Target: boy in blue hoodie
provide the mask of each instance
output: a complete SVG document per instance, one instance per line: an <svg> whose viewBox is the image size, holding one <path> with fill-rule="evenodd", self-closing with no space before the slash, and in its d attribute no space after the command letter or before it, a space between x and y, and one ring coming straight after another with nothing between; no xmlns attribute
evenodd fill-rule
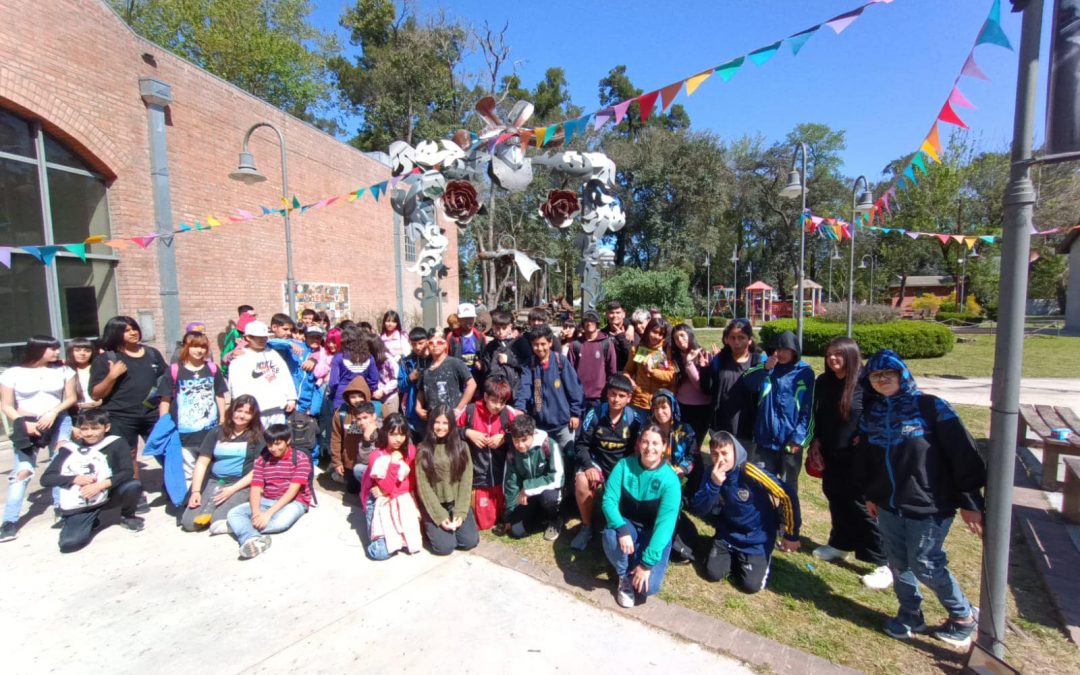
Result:
<svg viewBox="0 0 1080 675"><path fill-rule="evenodd" d="M813 437L812 401L815 378L812 368L801 358L796 336L789 330L779 335L775 343L767 349L768 357L764 364L752 368L743 375L742 383L757 400L757 411L754 432L755 449L751 461L779 478L796 492L798 479L802 464L803 449Z"/></svg>
<svg viewBox="0 0 1080 675"><path fill-rule="evenodd" d="M694 468L697 443L694 431L689 425L682 422L680 407L674 394L666 389L660 389L654 393L651 403L651 421L661 427L665 436L665 458L675 471L685 491L689 475ZM697 541L697 534L691 522L680 512L672 545L672 563L688 563L695 560L692 548L687 542Z"/></svg>
<svg viewBox="0 0 1080 675"><path fill-rule="evenodd" d="M885 632L896 639L909 639L913 634L931 632L923 617L919 581L930 587L950 616L934 633L935 637L955 646L968 647L977 621L975 611L948 568L943 544L958 509L970 532L982 536L983 487L986 481L985 467L973 440L951 406L936 396L921 394L904 362L892 350L881 350L870 358L864 371L864 391L870 392L860 419L852 473L853 484L863 487L870 516L876 516L894 578L894 590L900 605L898 615L886 623Z"/></svg>
<svg viewBox="0 0 1080 675"><path fill-rule="evenodd" d="M426 428L426 423L416 411L415 406L424 373L430 365L431 361L428 342L429 334L425 328L415 327L408 332L411 352L400 360L398 372L398 387L400 406L407 419L413 442L420 442Z"/></svg>
<svg viewBox="0 0 1080 675"><path fill-rule="evenodd" d="M690 508L696 514L709 520L717 530L706 564L706 574L710 580L719 581L732 574L740 589L748 593L757 593L766 586L777 531L782 524L781 550L795 552L800 548L799 532L801 523L799 502L794 488L780 481L772 474L747 461L747 453L741 444L727 432L715 430L709 432L712 468L691 501Z"/></svg>

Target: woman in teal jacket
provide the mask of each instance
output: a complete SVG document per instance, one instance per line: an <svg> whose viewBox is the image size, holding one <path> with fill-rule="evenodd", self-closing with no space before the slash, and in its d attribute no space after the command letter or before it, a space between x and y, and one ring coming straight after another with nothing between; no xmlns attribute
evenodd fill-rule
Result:
<svg viewBox="0 0 1080 675"><path fill-rule="evenodd" d="M602 505L608 527L603 534L603 548L619 577L616 599L621 607L632 607L635 603L635 593L643 601L646 596L656 594L660 589L669 559L672 541L681 501L681 486L676 472L665 460L665 443L662 429L653 422L643 426L638 438L638 454L619 461L606 481Z"/></svg>

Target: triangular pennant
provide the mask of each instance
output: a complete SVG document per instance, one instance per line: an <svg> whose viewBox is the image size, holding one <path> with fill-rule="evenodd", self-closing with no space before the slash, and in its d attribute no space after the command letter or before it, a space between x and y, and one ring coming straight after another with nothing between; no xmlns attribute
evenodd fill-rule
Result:
<svg viewBox="0 0 1080 675"><path fill-rule="evenodd" d="M714 70L720 76L724 82L728 82L743 65L745 57L740 56L716 67Z"/></svg>
<svg viewBox="0 0 1080 675"><path fill-rule="evenodd" d="M129 238L141 248L145 249L154 241L155 237L153 236L138 236Z"/></svg>
<svg viewBox="0 0 1080 675"><path fill-rule="evenodd" d="M124 250L129 246L131 242L123 239L115 239L104 242L104 244L118 250Z"/></svg>
<svg viewBox="0 0 1080 675"><path fill-rule="evenodd" d="M176 232L184 232L192 230L191 226L185 223L180 223L179 228Z"/></svg>
<svg viewBox="0 0 1080 675"><path fill-rule="evenodd" d="M214 216L208 214L207 219L207 224L211 227L216 227L221 225L221 222L217 220Z"/></svg>
<svg viewBox="0 0 1080 675"><path fill-rule="evenodd" d="M598 130L611 120L614 114L611 109L605 109L595 113L593 130ZM539 136L539 130L538 128L536 131Z"/></svg>
<svg viewBox="0 0 1080 675"><path fill-rule="evenodd" d="M0 264L7 268L11 268L11 260L12 248L4 246L5 247L0 247Z"/></svg>
<svg viewBox="0 0 1080 675"><path fill-rule="evenodd" d="M906 168L903 173L903 177L908 178L913 184L917 184L917 180L914 171L913 167L910 163Z"/></svg>
<svg viewBox="0 0 1080 675"><path fill-rule="evenodd" d="M935 235L943 245L948 245L951 240L950 234L942 234L940 233Z"/></svg>
<svg viewBox="0 0 1080 675"><path fill-rule="evenodd" d="M845 223L841 226L841 241L847 239L851 239L851 235L850 224Z"/></svg>
<svg viewBox="0 0 1080 675"><path fill-rule="evenodd" d="M208 230L212 228L210 228L196 221L195 225L195 229L198 231Z"/></svg>
<svg viewBox="0 0 1080 675"><path fill-rule="evenodd" d="M683 84L683 80L669 85L661 89L661 96L662 110L666 111L675 99Z"/></svg>
<svg viewBox="0 0 1080 675"><path fill-rule="evenodd" d="M978 241L980 239L976 236L969 236L964 238L964 243L967 248L972 249Z"/></svg>
<svg viewBox="0 0 1080 675"><path fill-rule="evenodd" d="M1000 0L994 0L988 14L988 20L993 21L1000 22Z"/></svg>
<svg viewBox="0 0 1080 675"><path fill-rule="evenodd" d="M955 112L948 101L945 102L937 118L940 121L956 125L966 129L968 126Z"/></svg>
<svg viewBox="0 0 1080 675"><path fill-rule="evenodd" d="M334 203L340 199L340 196L335 196L325 200L325 202L324 206L328 206Z"/></svg>
<svg viewBox="0 0 1080 675"><path fill-rule="evenodd" d="M940 161L938 158L942 151L941 141L939 135L939 129L937 123L935 122L925 139L924 144L928 143L934 149L934 153L931 153L935 160Z"/></svg>
<svg viewBox="0 0 1080 675"><path fill-rule="evenodd" d="M49 265L55 257L57 252L61 250L61 246L47 245L45 246L25 246L21 247L23 251L31 255L45 265Z"/></svg>
<svg viewBox="0 0 1080 675"><path fill-rule="evenodd" d="M797 56L801 49L812 35L820 28L820 24L818 25L791 36L786 40L793 54Z"/></svg>
<svg viewBox="0 0 1080 675"><path fill-rule="evenodd" d="M533 130L529 129L522 129L518 135L520 147L527 148L533 137Z"/></svg>
<svg viewBox="0 0 1080 675"><path fill-rule="evenodd" d="M990 243L991 244L995 242L996 238L994 235L984 235L979 237L979 239L986 243Z"/></svg>
<svg viewBox="0 0 1080 675"><path fill-rule="evenodd" d="M629 99L612 106L615 114L615 123L616 125L620 124L625 117L631 104L633 103L634 99Z"/></svg>
<svg viewBox="0 0 1080 675"><path fill-rule="evenodd" d="M237 209L237 213L240 215L242 219L246 220L250 220L255 218L254 214L242 209Z"/></svg>
<svg viewBox="0 0 1080 675"><path fill-rule="evenodd" d="M578 133L582 135L587 133L589 121L592 116L592 113L588 113L577 119Z"/></svg>
<svg viewBox="0 0 1080 675"><path fill-rule="evenodd" d="M999 21L988 18L984 24L976 40L976 45L983 44L994 44L1003 47L1012 51L1012 46L1001 26Z"/></svg>
<svg viewBox="0 0 1080 675"><path fill-rule="evenodd" d="M920 147L920 150L928 156L935 161L940 162L936 149L930 144L929 140L925 140Z"/></svg>
<svg viewBox="0 0 1080 675"><path fill-rule="evenodd" d="M974 59L974 52L972 51L968 56L961 70L961 74L971 77L988 81L989 77L983 72Z"/></svg>
<svg viewBox="0 0 1080 675"><path fill-rule="evenodd" d="M297 196L294 195L292 199L292 208L299 208L302 206L301 205L300 201ZM286 203L286 206L288 206L288 203Z"/></svg>
<svg viewBox="0 0 1080 675"><path fill-rule="evenodd" d="M268 215L275 213L275 211L265 206L260 206L262 213L263 216Z"/></svg>
<svg viewBox="0 0 1080 675"><path fill-rule="evenodd" d="M369 190L376 201L378 202L381 194L385 192L387 185L387 181L383 181L383 182L370 186Z"/></svg>
<svg viewBox="0 0 1080 675"><path fill-rule="evenodd" d="M911 238L915 240L916 240L920 237L921 233L919 232L907 231L905 234Z"/></svg>
<svg viewBox="0 0 1080 675"><path fill-rule="evenodd" d="M881 231L886 234L888 234L892 232L894 228L877 228Z"/></svg>
<svg viewBox="0 0 1080 675"><path fill-rule="evenodd" d="M311 208L311 205L301 205L300 210L300 214L303 215L308 210Z"/></svg>
<svg viewBox="0 0 1080 675"><path fill-rule="evenodd" d="M366 188L361 187L354 192L350 193L348 200L350 202L356 201L362 195Z"/></svg>
<svg viewBox="0 0 1080 675"><path fill-rule="evenodd" d="M965 240L965 236L958 234L953 234L955 235L951 235L952 240L960 244L964 244Z"/></svg>
<svg viewBox="0 0 1080 675"><path fill-rule="evenodd" d="M640 116L642 123L646 122L651 114L660 91L656 91L650 92L638 97L640 112Z"/></svg>
<svg viewBox="0 0 1080 675"><path fill-rule="evenodd" d="M84 239L83 244L90 245L102 243L106 241L107 237L103 235L94 235Z"/></svg>
<svg viewBox="0 0 1080 675"><path fill-rule="evenodd" d="M971 109L976 109L976 106L969 101L958 88L959 87L955 85L949 96L949 102L955 106Z"/></svg>
<svg viewBox="0 0 1080 675"><path fill-rule="evenodd" d="M912 160L912 165L924 174L928 173L924 161L922 152L920 151L915 154Z"/></svg>
<svg viewBox="0 0 1080 675"><path fill-rule="evenodd" d="M168 235L163 235L158 237L158 241L162 242L166 246L170 248L174 240L174 235L170 234Z"/></svg>
<svg viewBox="0 0 1080 675"><path fill-rule="evenodd" d="M240 217L232 216L227 216L228 220L233 223L238 222L243 222L244 219Z"/></svg>
<svg viewBox="0 0 1080 675"><path fill-rule="evenodd" d="M564 144L569 142L577 132L579 123L578 120L568 120L563 123L564 135Z"/></svg>
<svg viewBox="0 0 1080 675"><path fill-rule="evenodd" d="M751 52L747 55L749 59L759 66L763 65L773 57L779 49L784 40L779 40L770 45L763 47Z"/></svg>
<svg viewBox="0 0 1080 675"><path fill-rule="evenodd" d="M541 144L542 145L547 145L554 135L560 125L556 124L557 125L551 125L546 128Z"/></svg>
<svg viewBox="0 0 1080 675"><path fill-rule="evenodd" d="M864 12L865 6L864 6L833 18L825 22L825 25L833 29L836 34L840 34Z"/></svg>
<svg viewBox="0 0 1080 675"><path fill-rule="evenodd" d="M691 77L686 80L686 84L687 96L692 95L701 84L713 74L714 69L708 69Z"/></svg>
<svg viewBox="0 0 1080 675"><path fill-rule="evenodd" d="M887 191L882 197L880 201L887 212L891 213L890 202L890 195Z"/></svg>
<svg viewBox="0 0 1080 675"><path fill-rule="evenodd" d="M84 262L86 262L86 244L64 244L63 248L79 257Z"/></svg>

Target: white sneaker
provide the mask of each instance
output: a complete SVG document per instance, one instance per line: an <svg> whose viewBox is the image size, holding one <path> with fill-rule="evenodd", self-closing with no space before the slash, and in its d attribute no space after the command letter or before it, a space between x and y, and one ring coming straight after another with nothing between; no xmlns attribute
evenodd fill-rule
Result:
<svg viewBox="0 0 1080 675"><path fill-rule="evenodd" d="M835 561L844 559L848 556L848 552L838 549L826 544L815 548L812 554L815 558L824 561Z"/></svg>
<svg viewBox="0 0 1080 675"><path fill-rule="evenodd" d="M635 591L631 577L628 575L619 579L619 583L616 598L618 605L624 608L632 608L635 604Z"/></svg>
<svg viewBox="0 0 1080 675"><path fill-rule="evenodd" d="M224 519L220 519L220 520L213 522L210 526L208 531L210 536L217 535L228 534L229 530L228 522Z"/></svg>
<svg viewBox="0 0 1080 675"><path fill-rule="evenodd" d="M877 590L883 590L889 588L893 583L893 576L889 566L879 566L869 573L865 575L861 576L862 583L869 588Z"/></svg>

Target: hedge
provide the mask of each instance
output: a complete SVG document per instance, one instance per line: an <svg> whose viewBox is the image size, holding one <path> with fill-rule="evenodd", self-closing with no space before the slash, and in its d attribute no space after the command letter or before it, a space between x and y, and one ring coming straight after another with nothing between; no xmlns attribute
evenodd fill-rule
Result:
<svg viewBox="0 0 1080 675"><path fill-rule="evenodd" d="M882 324L854 324L852 337L856 340L865 358L882 348L892 349L903 359L940 357L952 351L956 338L951 330L943 324L923 321L895 321ZM804 355L823 356L828 344L832 339L846 335L846 323L829 322L808 318L804 323ZM760 343L768 346L783 331L796 331L796 319L780 319L765 323L761 328Z"/></svg>
<svg viewBox="0 0 1080 675"><path fill-rule="evenodd" d="M937 321L963 325L977 325L983 321L983 317L976 314L971 314L964 312L955 312L939 311L935 317Z"/></svg>
<svg viewBox="0 0 1080 675"><path fill-rule="evenodd" d="M704 316L694 316L692 319L692 326L695 328L702 328L707 327L708 322L708 318Z"/></svg>

